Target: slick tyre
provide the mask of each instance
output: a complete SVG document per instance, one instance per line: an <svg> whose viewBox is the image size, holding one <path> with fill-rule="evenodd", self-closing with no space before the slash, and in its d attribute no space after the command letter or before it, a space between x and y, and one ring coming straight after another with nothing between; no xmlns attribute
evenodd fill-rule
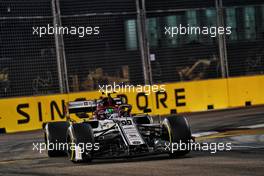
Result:
<svg viewBox="0 0 264 176"><path fill-rule="evenodd" d="M165 118L162 124L162 136L163 140L164 140L170 144L170 148L169 155L173 158L185 155L189 153L190 151L188 146L190 143L192 139L191 132L189 125L185 117L179 116L171 116ZM177 144L177 148L175 151L176 146ZM182 147L179 146L181 145Z"/></svg>
<svg viewBox="0 0 264 176"><path fill-rule="evenodd" d="M67 155L66 148L62 147L67 145L66 140L66 135L69 124L68 122L49 122L51 123L47 123L44 128L44 136L47 152L48 156L51 157L65 156Z"/></svg>
<svg viewBox="0 0 264 176"><path fill-rule="evenodd" d="M70 160L71 161L75 163L86 162L91 162L92 160L93 151L94 147L94 136L92 128L90 124L86 123L79 123L75 124L72 124L68 129L67 134L68 152L68 156ZM86 147L89 146L91 147Z"/></svg>

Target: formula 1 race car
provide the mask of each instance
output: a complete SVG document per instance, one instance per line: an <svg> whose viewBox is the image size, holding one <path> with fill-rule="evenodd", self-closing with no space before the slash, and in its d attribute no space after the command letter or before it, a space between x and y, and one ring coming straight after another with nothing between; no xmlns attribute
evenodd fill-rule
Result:
<svg viewBox="0 0 264 176"><path fill-rule="evenodd" d="M121 98L112 98L109 93L107 96L98 100L82 100L70 102L67 105L67 121L55 122L50 122L44 125L44 133L47 152L49 157L68 155L69 159L74 162L88 162L95 158L103 158L128 157L141 156L151 154L167 153L172 157L182 156L190 152L189 149L172 151L170 147L176 143L181 143L188 144L193 140L190 128L185 117L174 115L165 117L163 121L158 123L153 123L152 117L148 114L151 110L145 109L144 114L132 115L131 112L132 106L128 104L123 103ZM75 114L82 122L78 122L69 116ZM92 113L92 117L89 118L88 113Z"/></svg>

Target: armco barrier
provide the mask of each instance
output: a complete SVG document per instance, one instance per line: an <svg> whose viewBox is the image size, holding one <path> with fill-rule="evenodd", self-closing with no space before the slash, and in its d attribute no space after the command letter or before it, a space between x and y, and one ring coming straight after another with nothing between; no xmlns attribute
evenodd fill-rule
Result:
<svg viewBox="0 0 264 176"><path fill-rule="evenodd" d="M179 83L166 84L166 92L158 92L148 95L138 92L116 94L125 98L133 107L133 113L141 113L147 107L152 109L152 114L158 114L162 115L166 114L184 112L190 112L205 111L209 109L223 109L233 107L239 107L249 105L255 105L264 104L264 76L254 76L250 77L246 77L198 81ZM102 93L98 92L84 92L78 93L41 96L17 98L3 99L0 100L0 132L13 132L41 129L43 122L65 120L65 115L63 111L63 107L65 102L74 100L78 98L94 99L100 97Z"/></svg>

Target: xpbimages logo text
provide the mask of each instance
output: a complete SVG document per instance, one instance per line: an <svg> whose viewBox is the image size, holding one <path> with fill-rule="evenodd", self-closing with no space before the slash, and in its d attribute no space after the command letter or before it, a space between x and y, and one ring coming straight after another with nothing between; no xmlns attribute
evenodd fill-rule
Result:
<svg viewBox="0 0 264 176"><path fill-rule="evenodd" d="M67 35L75 35L81 38L88 36L95 35L99 35L100 33L100 27L98 26L78 26L69 26L71 27L63 26L56 26L58 25L53 26L49 24L46 26L34 26L32 27L33 31L32 34L40 37L40 38L46 35L52 35L56 34Z"/></svg>
<svg viewBox="0 0 264 176"><path fill-rule="evenodd" d="M172 153L178 152L181 151L206 151L212 153L210 154L214 154L219 151L228 151L232 150L232 143L230 142L226 143L218 142L220 143L213 142L207 143L209 142L203 142L201 143L189 141L187 143L180 140L179 142L171 143L165 143L165 151L169 151Z"/></svg>
<svg viewBox="0 0 264 176"><path fill-rule="evenodd" d="M80 153L84 153L86 151L91 151L91 150L95 151L99 150L99 143L81 143L77 144L73 143L64 143L56 141L55 143L51 142L46 143L42 142L38 143L32 143L33 147L32 150L41 153L47 150L50 151L56 150L59 151L63 151L74 150L74 152L77 148Z"/></svg>
<svg viewBox="0 0 264 176"><path fill-rule="evenodd" d="M121 85L114 82L112 85L99 85L99 92L110 93L114 92L119 93L134 93L145 92L146 95L150 95L151 92L155 93L158 92L165 92L166 90L165 85L125 85L121 84Z"/></svg>
<svg viewBox="0 0 264 176"><path fill-rule="evenodd" d="M188 24L185 26L181 24L178 26L165 26L164 29L164 34L169 36L171 37L175 37L178 35L208 35L213 38L217 36L218 35L222 35L226 34L227 35L231 35L232 31L231 30L232 28L228 26L227 27L217 26L219 27L213 26L209 26L211 27L205 26L202 27L198 26L192 26Z"/></svg>

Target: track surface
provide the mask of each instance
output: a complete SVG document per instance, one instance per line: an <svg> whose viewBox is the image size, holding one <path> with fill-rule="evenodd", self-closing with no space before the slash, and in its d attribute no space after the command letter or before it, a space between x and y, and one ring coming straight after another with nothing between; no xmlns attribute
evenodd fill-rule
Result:
<svg viewBox="0 0 264 176"><path fill-rule="evenodd" d="M148 176L193 175L222 175L263 175L264 171L264 129L262 125L254 127L254 125L264 124L264 107L251 108L235 110L230 110L218 112L212 112L193 114L187 114L193 133L212 131L218 131L219 133L197 139L204 142L232 142L232 150L213 154L203 151L194 151L182 158L174 159L170 159L165 155L154 156L129 159L96 160L89 164L73 164L64 157L56 158L48 158L45 152L40 153L33 150L33 143L43 142L42 131L36 131L24 133L10 134L4 134L0 135L0 175L10 176L19 175L23 175L27 176L36 175L46 176L51 175L62 175L60 176L76 175L80 176L85 175L97 176L98 175L120 175L133 175L137 176L141 175ZM247 129L248 125L257 129Z"/></svg>

